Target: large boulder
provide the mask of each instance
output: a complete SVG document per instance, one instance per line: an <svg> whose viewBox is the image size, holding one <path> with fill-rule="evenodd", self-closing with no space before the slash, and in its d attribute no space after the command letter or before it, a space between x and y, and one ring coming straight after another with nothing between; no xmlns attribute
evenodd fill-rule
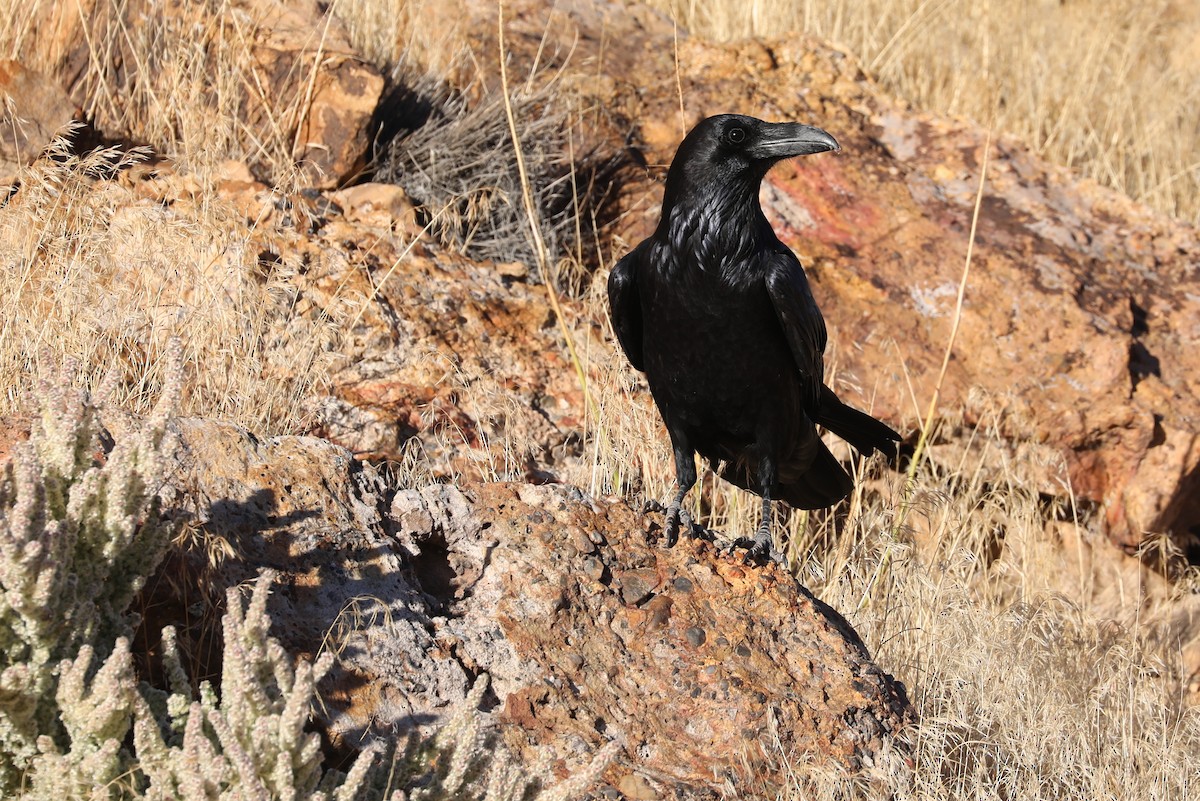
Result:
<svg viewBox="0 0 1200 801"><path fill-rule="evenodd" d="M1200 337L1200 246L1195 229L1045 162L1011 137L989 137L980 125L911 111L879 90L847 52L801 36L726 44L707 43L675 31L670 20L636 5L506 3L506 50L516 73L536 61L585 65L566 80L596 108L594 136L614 149L628 144L650 168L623 186L626 214L618 231L632 245L656 223L661 179L683 132L705 115L735 111L773 120L796 120L819 125L838 137L844 152L795 160L777 167L764 182L763 205L780 235L804 261L831 331L830 380L848 402L871 409L913 437L933 393L950 335L983 163L988 164L961 324L938 405L939 430L932 456L953 466L980 426L999 436L983 438L1009 452L995 473L1068 501L1126 548L1137 548L1148 534L1168 532L1184 547L1198 547L1192 532L1200 523L1200 373L1194 356ZM497 57L493 6L468 3L458 22L484 62Z"/></svg>
<svg viewBox="0 0 1200 801"><path fill-rule="evenodd" d="M281 573L271 601L272 631L294 654L334 649L339 665L322 691L324 724L334 743L357 748L367 738L438 724L480 671L492 676L494 717L517 752L549 749L556 758L576 765L608 739L624 743L624 766L650 782L707 792L744 769L771 783L768 754L805 752L812 761L892 775L906 771L904 731L912 716L903 688L876 667L847 622L777 567L755 568L699 539L664 549L644 517L618 499L591 499L571 487L505 483L397 489L347 451L317 438L281 437L261 440L234 426L193 419L180 421L175 513L183 513L233 554L209 579L221 585L239 584L267 565ZM197 629L184 627L183 643L195 649L202 638ZM153 607L173 608L161 598Z"/></svg>

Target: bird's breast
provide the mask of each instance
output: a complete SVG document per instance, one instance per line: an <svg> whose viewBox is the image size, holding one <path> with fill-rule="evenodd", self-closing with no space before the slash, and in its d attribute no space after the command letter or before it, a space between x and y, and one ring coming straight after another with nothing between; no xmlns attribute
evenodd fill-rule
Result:
<svg viewBox="0 0 1200 801"><path fill-rule="evenodd" d="M800 379L764 283L730 282L710 273L694 270L654 276L642 285L645 372L656 401L697 426L753 429L762 414L792 414L798 403ZM753 431L728 431L732 436L750 436Z"/></svg>

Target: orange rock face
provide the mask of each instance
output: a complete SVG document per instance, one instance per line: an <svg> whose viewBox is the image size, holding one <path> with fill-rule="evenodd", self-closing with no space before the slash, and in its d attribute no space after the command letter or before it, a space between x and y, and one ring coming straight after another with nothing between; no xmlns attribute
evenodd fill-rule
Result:
<svg viewBox="0 0 1200 801"><path fill-rule="evenodd" d="M761 199L781 238L799 253L830 327L832 384L851 404L872 408L899 429L914 432L934 389L952 326L988 137L981 126L912 112L881 93L844 52L800 36L767 43L709 44L680 35L677 64L671 22L640 10L624 16L584 5L550 12L530 2L509 7L508 49L520 55L543 32L576 62L590 65L576 87L606 111L595 134L616 149L627 141L650 166L645 180L625 184L624 239L635 243L656 223L661 178L683 131L708 114L731 112L816 124L836 135L844 151L783 163L766 180ZM1195 230L1039 159L1017 142L1000 135L991 141L961 322L939 403L941 454L950 460L977 424L996 430L1011 453L1024 453L1017 470L1021 481L1052 497L1072 496L1102 524L1117 543L1134 549L1149 532L1170 532L1183 547L1197 547L1192 532L1200 516L1200 374L1194 354L1200 341L1200 243ZM493 45L479 10L477 42Z"/></svg>

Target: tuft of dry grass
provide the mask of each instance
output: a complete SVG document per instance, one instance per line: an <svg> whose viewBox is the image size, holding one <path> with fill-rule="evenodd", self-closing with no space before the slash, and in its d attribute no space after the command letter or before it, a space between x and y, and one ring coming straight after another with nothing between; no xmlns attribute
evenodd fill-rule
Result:
<svg viewBox="0 0 1200 801"><path fill-rule="evenodd" d="M695 34L722 41L750 37L779 38L797 30L842 44L859 57L862 67L889 91L924 110L966 116L1019 136L1038 152L1167 213L1192 221L1200 220L1200 64L1200 14L1193 5L1172 0L1013 0L864 0L748 0L653 0Z"/></svg>
<svg viewBox="0 0 1200 801"><path fill-rule="evenodd" d="M400 185L417 203L431 230L443 244L475 259L540 265L531 275L541 283L543 267L556 268L568 290L578 283L579 263L592 260L593 240L582 233L611 216L615 179L626 162L624 155L575 150L575 143L584 140L579 121L582 115L558 81L563 73L531 75L513 87L490 92L481 73L472 87L454 90L432 76L411 76L401 69L395 73L396 99L387 114L401 130L379 148L374 179ZM521 160L514 158L513 135L522 146ZM530 213L537 217L536 237L530 230Z"/></svg>

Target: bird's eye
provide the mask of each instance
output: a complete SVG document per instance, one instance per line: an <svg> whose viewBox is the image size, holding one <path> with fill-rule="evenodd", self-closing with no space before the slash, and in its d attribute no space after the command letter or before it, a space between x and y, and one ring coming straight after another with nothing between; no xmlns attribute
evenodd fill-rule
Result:
<svg viewBox="0 0 1200 801"><path fill-rule="evenodd" d="M737 127L729 129L726 135L728 140L729 141L734 144L741 144L746 138L746 132L743 128Z"/></svg>

